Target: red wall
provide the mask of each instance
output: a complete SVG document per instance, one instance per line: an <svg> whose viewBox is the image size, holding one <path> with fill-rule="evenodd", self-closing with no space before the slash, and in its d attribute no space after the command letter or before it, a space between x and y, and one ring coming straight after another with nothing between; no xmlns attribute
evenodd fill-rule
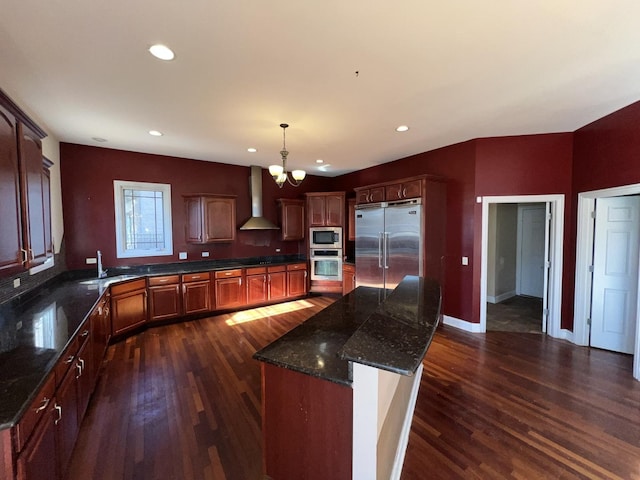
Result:
<svg viewBox="0 0 640 480"><path fill-rule="evenodd" d="M575 222L572 207L572 167L573 133L567 133L476 139L476 173L475 196L505 196L551 194L565 194L563 266L563 296L561 318L561 328L573 329L573 302L575 259L575 243L570 243L572 226ZM474 266L473 297L473 321L479 321L480 295L481 229L481 204L475 204L475 231L478 232L475 239L473 260Z"/></svg>
<svg viewBox="0 0 640 480"><path fill-rule="evenodd" d="M237 216L238 228L251 216L249 185L250 168L225 164L62 143L60 147L65 246L68 269L86 269L85 257L96 257L96 250L102 250L104 267L143 264L176 262L180 251L188 252L188 261L202 260L201 251L210 251L210 259L237 258L278 254L275 248L281 248L280 254L304 253L303 242L284 242L279 239L280 231L236 231L236 242L204 245L187 245L184 240L185 213L182 195L193 193L237 194ZM115 225L113 191L113 182L117 179L171 184L174 256L151 257L132 259L115 259ZM325 191L329 178L308 176L300 187L285 186L280 190L265 169L263 171L263 215L277 224L276 198L297 198L307 191Z"/></svg>

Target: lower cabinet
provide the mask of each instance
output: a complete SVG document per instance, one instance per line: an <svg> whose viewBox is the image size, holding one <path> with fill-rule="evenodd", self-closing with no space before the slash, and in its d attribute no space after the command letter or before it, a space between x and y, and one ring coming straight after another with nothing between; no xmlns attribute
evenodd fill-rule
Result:
<svg viewBox="0 0 640 480"><path fill-rule="evenodd" d="M58 468L56 450L56 426L55 421L58 415L55 406L55 398L51 398L43 411L43 417L34 432L30 440L18 456L16 464L18 480L50 480L55 477L56 472Z"/></svg>
<svg viewBox="0 0 640 480"><path fill-rule="evenodd" d="M126 332L142 325L147 321L147 292L145 279L137 279L130 281L121 283L111 286L111 308L112 334L115 336Z"/></svg>
<svg viewBox="0 0 640 480"><path fill-rule="evenodd" d="M267 277L267 271L266 267L252 267L246 269L246 280L247 302L248 305L258 304L266 302L268 298Z"/></svg>
<svg viewBox="0 0 640 480"><path fill-rule="evenodd" d="M287 265L287 297L294 297L306 295L307 291L307 267L306 263L299 263Z"/></svg>
<svg viewBox="0 0 640 480"><path fill-rule="evenodd" d="M211 291L210 276L209 272L202 273L182 274L182 281L183 299L184 315L211 311Z"/></svg>
<svg viewBox="0 0 640 480"><path fill-rule="evenodd" d="M179 317L182 313L182 299L179 275L166 275L168 276L153 277L149 278L148 282L149 308L149 322L174 318Z"/></svg>
<svg viewBox="0 0 640 480"><path fill-rule="evenodd" d="M287 276L285 264L280 266L268 267L267 271L268 283L268 301L274 301L288 298L287 297Z"/></svg>
<svg viewBox="0 0 640 480"><path fill-rule="evenodd" d="M355 276L356 276L355 267L354 265L347 264L343 264L343 296L355 289L356 285Z"/></svg>
<svg viewBox="0 0 640 480"><path fill-rule="evenodd" d="M60 477L63 477L69 463L77 435L79 430L78 415L78 385L75 368L69 368L56 393L56 402L54 407L57 411L57 416L54 422L56 426L56 439L57 453Z"/></svg>
<svg viewBox="0 0 640 480"><path fill-rule="evenodd" d="M244 306L246 303L245 289L243 285L243 269L235 269L231 270L216 271L214 274L215 280L215 289L216 309L229 309Z"/></svg>

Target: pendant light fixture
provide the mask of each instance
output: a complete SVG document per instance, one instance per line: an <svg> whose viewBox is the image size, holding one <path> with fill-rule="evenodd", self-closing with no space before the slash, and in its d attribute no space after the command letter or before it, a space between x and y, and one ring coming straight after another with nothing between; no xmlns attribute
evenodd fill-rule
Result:
<svg viewBox="0 0 640 480"><path fill-rule="evenodd" d="M283 130L283 147L280 152L282 161L282 165L269 165L269 172L280 189L287 180L291 185L295 187L299 186L306 176L306 172L303 170L293 170L291 174L293 182L289 177L286 167L286 161L289 153L286 149L286 139L285 132L289 125L284 123L279 125Z"/></svg>

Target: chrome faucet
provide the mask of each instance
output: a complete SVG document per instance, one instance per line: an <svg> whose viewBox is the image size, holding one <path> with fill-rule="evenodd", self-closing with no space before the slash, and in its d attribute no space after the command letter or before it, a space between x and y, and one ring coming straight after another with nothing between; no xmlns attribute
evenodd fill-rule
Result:
<svg viewBox="0 0 640 480"><path fill-rule="evenodd" d="M98 250L97 253L97 260L98 278L105 278L107 275L107 270L103 269L102 262L102 254L100 250Z"/></svg>

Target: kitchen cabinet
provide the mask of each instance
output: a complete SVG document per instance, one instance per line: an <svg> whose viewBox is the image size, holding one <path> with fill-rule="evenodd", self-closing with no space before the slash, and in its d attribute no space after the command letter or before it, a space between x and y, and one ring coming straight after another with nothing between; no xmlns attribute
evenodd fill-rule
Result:
<svg viewBox="0 0 640 480"><path fill-rule="evenodd" d="M355 266L350 264L343 264L343 296L350 292L356 288L356 273Z"/></svg>
<svg viewBox="0 0 640 480"><path fill-rule="evenodd" d="M308 227L321 226L327 226L344 227L345 192L315 192L313 193L306 193L307 215Z"/></svg>
<svg viewBox="0 0 640 480"><path fill-rule="evenodd" d="M149 306L149 322L169 319L179 317L182 313L182 298L180 284L180 275L164 275L166 276L153 277L149 278L148 282Z"/></svg>
<svg viewBox="0 0 640 480"><path fill-rule="evenodd" d="M292 241L304 239L304 200L288 199L278 199L279 213L281 232L281 239L284 241Z"/></svg>
<svg viewBox="0 0 640 480"><path fill-rule="evenodd" d="M267 271L268 283L268 299L272 301L284 299L287 297L287 280L286 265L280 265L278 266L268 267Z"/></svg>
<svg viewBox="0 0 640 480"><path fill-rule="evenodd" d="M77 381L77 391L78 403L77 416L78 428L82 421L89 403L90 397L93 391L94 381L93 350L93 343L90 337L90 325L80 333L80 340L82 343L77 355L75 363L75 377Z"/></svg>
<svg viewBox="0 0 640 480"><path fill-rule="evenodd" d="M215 293L216 309L229 309L244 306L246 302L245 290L243 286L243 269L236 269L217 271L214 273L215 283Z"/></svg>
<svg viewBox="0 0 640 480"><path fill-rule="evenodd" d="M18 480L50 480L57 469L56 438L56 426L55 421L57 417L56 401L54 396L55 388L55 375L51 375L23 416L15 428L16 432L16 446L18 453L16 467Z"/></svg>
<svg viewBox="0 0 640 480"><path fill-rule="evenodd" d="M93 376L92 383L92 391L95 386L110 337L111 333L110 304L110 293L107 291L101 298L89 317L91 332L91 341L93 342L92 353L92 372Z"/></svg>
<svg viewBox="0 0 640 480"><path fill-rule="evenodd" d="M306 263L298 263L287 265L287 297L295 297L307 295L307 267Z"/></svg>
<svg viewBox="0 0 640 480"><path fill-rule="evenodd" d="M186 243L202 244L218 242L231 242L235 239L236 227L236 197L231 195L184 195L186 211Z"/></svg>
<svg viewBox="0 0 640 480"><path fill-rule="evenodd" d="M77 389L76 368L69 368L60 385L56 393L56 399L55 408L57 411L57 417L54 422L56 426L56 449L58 461L58 471L62 473L66 471L79 429L78 418L78 398Z"/></svg>
<svg viewBox="0 0 640 480"><path fill-rule="evenodd" d="M196 313L207 312L211 310L211 285L209 272L202 272L198 273L182 274L183 306L183 310L185 315Z"/></svg>
<svg viewBox="0 0 640 480"><path fill-rule="evenodd" d="M385 200L390 201L421 197L422 193L422 179L416 179L412 180L385 186Z"/></svg>
<svg viewBox="0 0 640 480"><path fill-rule="evenodd" d="M266 267L253 267L245 269L246 279L247 301L248 305L258 304L266 302L268 298L267 277L267 271Z"/></svg>
<svg viewBox="0 0 640 480"><path fill-rule="evenodd" d="M147 302L146 279L137 279L131 281L119 283L111 286L111 303L112 335L119 335L142 325L146 322L147 316Z"/></svg>
<svg viewBox="0 0 640 480"><path fill-rule="evenodd" d="M356 236L355 227L355 211L356 199L352 198L348 200L348 217L347 234L348 232L347 239L350 241L355 241Z"/></svg>
<svg viewBox="0 0 640 480"><path fill-rule="evenodd" d="M4 181L0 190L0 217L3 223L0 233L0 275L11 275L45 262L48 257L53 255L53 247L51 233L49 168L52 164L47 161L43 163L41 140L47 135L13 103L4 93L0 91L0 177Z"/></svg>
<svg viewBox="0 0 640 480"><path fill-rule="evenodd" d="M356 204L370 203L374 203L381 202L385 200L385 190L383 186L376 186L378 187L359 188L355 189L356 193Z"/></svg>

